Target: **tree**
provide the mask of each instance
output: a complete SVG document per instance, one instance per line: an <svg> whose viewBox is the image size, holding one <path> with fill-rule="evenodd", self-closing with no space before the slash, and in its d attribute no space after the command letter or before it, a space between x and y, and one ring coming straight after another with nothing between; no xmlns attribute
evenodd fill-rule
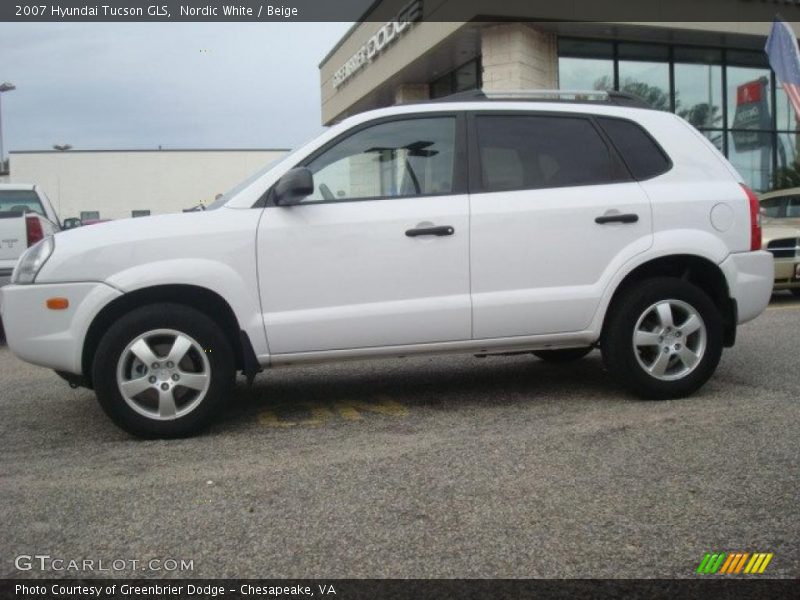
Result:
<svg viewBox="0 0 800 600"><path fill-rule="evenodd" d="M634 95L642 99L651 107L655 109L667 111L671 109L670 102L669 93L659 87L629 78L626 78L621 81L620 91ZM614 90L612 78L604 76L595 81L594 85L594 89L599 90Z"/></svg>
<svg viewBox="0 0 800 600"><path fill-rule="evenodd" d="M773 182L772 189L777 190L798 187L800 187L800 166L796 163L786 166L777 168L773 176Z"/></svg>

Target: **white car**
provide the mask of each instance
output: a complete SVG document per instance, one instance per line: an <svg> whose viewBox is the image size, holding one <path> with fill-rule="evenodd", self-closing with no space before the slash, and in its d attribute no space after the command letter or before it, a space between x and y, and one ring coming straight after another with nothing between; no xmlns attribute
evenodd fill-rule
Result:
<svg viewBox="0 0 800 600"><path fill-rule="evenodd" d="M10 349L21 359L56 370L71 383L93 387L104 410L119 426L136 435L162 437L189 435L209 423L231 393L237 369L250 379L262 368L340 360L453 352L488 354L530 351L547 360L575 360L599 345L608 371L641 398L678 398L696 391L715 372L723 347L734 343L737 326L758 316L768 304L773 280L773 257L761 249L758 200L723 156L700 133L674 114L635 107L622 95L524 97L472 93L466 98L387 108L353 116L223 196L207 211L119 221L59 233L29 249L16 268L13 285L4 288L2 307Z"/></svg>
<svg viewBox="0 0 800 600"><path fill-rule="evenodd" d="M9 282L15 264L26 249L47 236L59 230L59 220L51 204L41 188L32 184L6 184L0 184L0 287Z"/></svg>

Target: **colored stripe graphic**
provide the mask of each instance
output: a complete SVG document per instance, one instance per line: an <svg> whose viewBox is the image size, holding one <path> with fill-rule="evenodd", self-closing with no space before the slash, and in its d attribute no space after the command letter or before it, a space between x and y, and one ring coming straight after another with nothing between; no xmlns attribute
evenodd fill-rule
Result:
<svg viewBox="0 0 800 600"><path fill-rule="evenodd" d="M738 552L726 553L706 553L703 558L696 571L699 574L762 574L772 559L774 555L773 553L746 553Z"/></svg>
<svg viewBox="0 0 800 600"><path fill-rule="evenodd" d="M746 574L762 574L773 557L773 553L755 553L743 572Z"/></svg>
<svg viewBox="0 0 800 600"><path fill-rule="evenodd" d="M716 553L712 554L706 553L696 572L704 574L713 574L717 572L722 565L724 560L726 557L726 553Z"/></svg>

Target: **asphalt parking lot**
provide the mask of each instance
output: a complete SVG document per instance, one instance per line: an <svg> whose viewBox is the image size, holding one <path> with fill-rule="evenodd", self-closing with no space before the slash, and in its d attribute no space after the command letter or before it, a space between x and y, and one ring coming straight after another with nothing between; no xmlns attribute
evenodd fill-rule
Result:
<svg viewBox="0 0 800 600"><path fill-rule="evenodd" d="M705 552L738 551L775 553L764 576L800 577L800 374L800 302L781 295L764 316L740 329L737 346L725 353L716 377L693 399L642 403L620 392L605 375L598 352L577 363L554 367L529 356L474 358L470 356L426 357L284 369L262 374L250 390L244 383L218 424L205 436L179 441L139 441L113 427L88 390L71 390L54 373L25 364L0 348L0 562L3 577L81 575L73 572L17 571L15 556L38 554L71 559L117 560L192 559L192 571L118 571L116 575L218 577L691 577Z"/></svg>

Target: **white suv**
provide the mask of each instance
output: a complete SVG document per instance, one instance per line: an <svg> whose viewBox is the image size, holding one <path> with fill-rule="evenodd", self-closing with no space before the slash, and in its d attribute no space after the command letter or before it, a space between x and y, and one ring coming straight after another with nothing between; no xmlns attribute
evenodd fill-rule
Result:
<svg viewBox="0 0 800 600"><path fill-rule="evenodd" d="M682 397L698 389L714 372L724 347L734 344L737 324L753 319L766 308L773 284L773 258L761 249L758 201L726 159L698 132L674 114L634 107L622 95L586 95L566 101L473 94L469 98L387 108L351 117L222 197L209 211L119 221L58 233L28 250L15 269L12 285L2 290L2 310L10 349L24 360L54 369L72 384L93 387L104 410L122 428L139 436L185 436L206 425L231 393L237 369L251 379L261 368L349 359L449 352L488 354L528 351L551 361L578 359L599 345L609 373L638 396L657 399Z"/></svg>

